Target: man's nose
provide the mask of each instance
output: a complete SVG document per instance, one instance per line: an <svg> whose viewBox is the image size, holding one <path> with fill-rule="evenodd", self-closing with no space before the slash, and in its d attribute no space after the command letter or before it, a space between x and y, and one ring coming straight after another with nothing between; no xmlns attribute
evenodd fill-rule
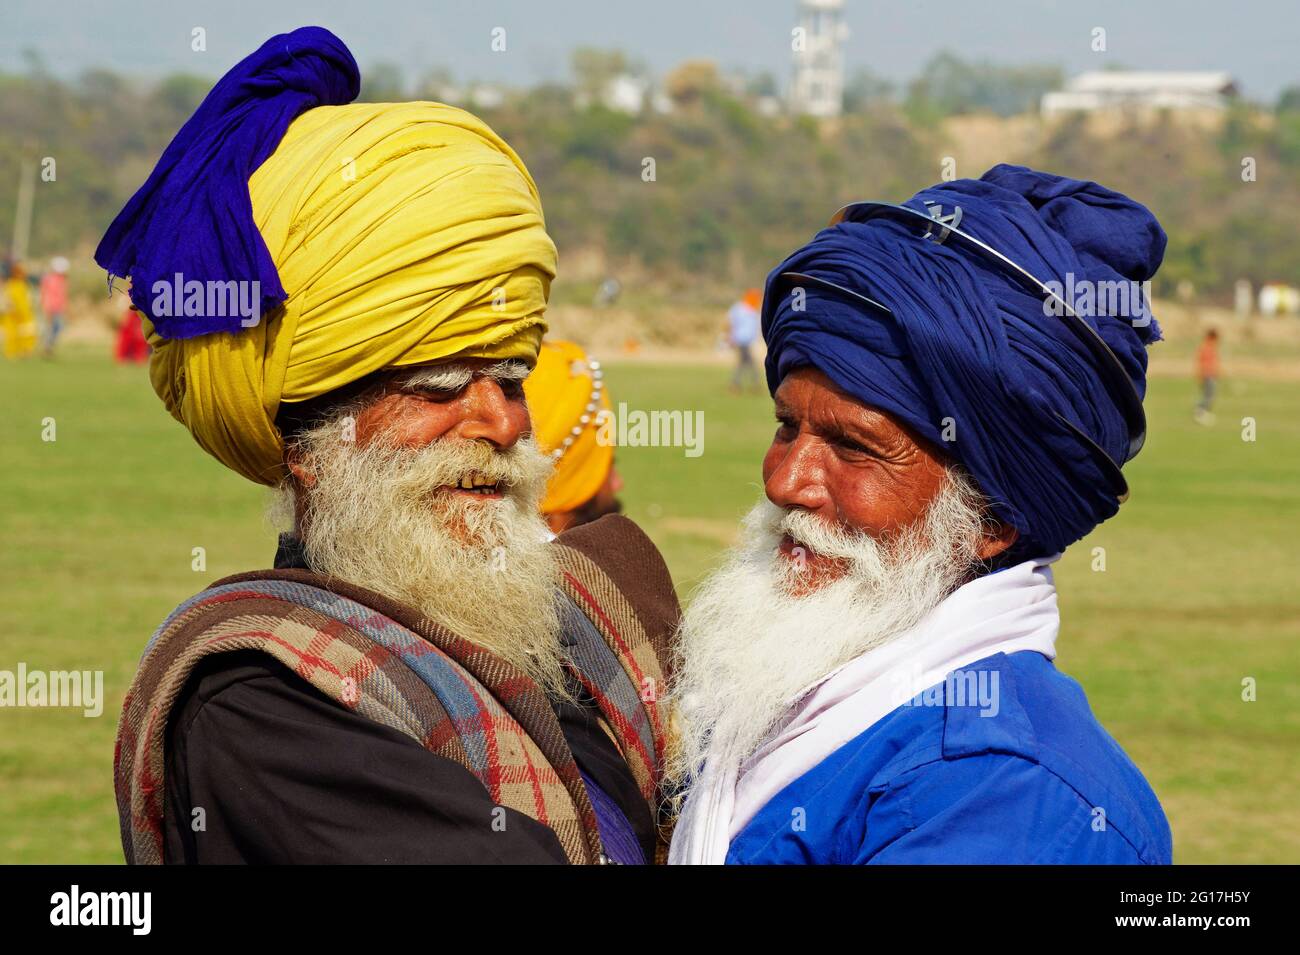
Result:
<svg viewBox="0 0 1300 955"><path fill-rule="evenodd" d="M820 451L816 439L806 435L800 435L786 448L777 461L775 467L765 481L765 494L773 504L786 509L796 507L816 512L830 504L830 497L826 489L823 470L820 460Z"/></svg>
<svg viewBox="0 0 1300 955"><path fill-rule="evenodd" d="M457 437L467 440L485 440L503 451L512 448L528 429L529 421L523 398L515 400L506 395L498 381L487 377L476 377L466 388L460 399L462 416L455 429Z"/></svg>

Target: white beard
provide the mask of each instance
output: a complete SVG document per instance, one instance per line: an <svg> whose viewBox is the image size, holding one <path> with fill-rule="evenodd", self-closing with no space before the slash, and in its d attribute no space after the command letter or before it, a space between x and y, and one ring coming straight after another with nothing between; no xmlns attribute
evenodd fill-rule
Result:
<svg viewBox="0 0 1300 955"><path fill-rule="evenodd" d="M881 646L914 625L970 576L977 562L982 509L978 494L964 477L950 469L948 479L923 518L888 543L828 525L804 511L785 511L762 499L745 518L742 539L725 564L704 582L686 611L675 648L675 676L669 695L674 737L667 769L668 783L679 787L697 774L706 759L738 767L776 730L802 693L846 663ZM799 587L802 568L776 549L785 533L814 553L840 559L847 567L842 575L813 590Z"/></svg>
<svg viewBox="0 0 1300 955"><path fill-rule="evenodd" d="M419 611L457 635L474 642L522 670L554 696L565 696L557 600L559 572L539 506L552 465L530 437L504 452L480 441L442 440L418 449L396 448L379 438L362 447L340 439L341 423L330 420L298 438L298 446L316 483L305 493L301 539L312 570L382 594ZM455 483L471 471L499 481L502 498L481 500L436 489Z"/></svg>

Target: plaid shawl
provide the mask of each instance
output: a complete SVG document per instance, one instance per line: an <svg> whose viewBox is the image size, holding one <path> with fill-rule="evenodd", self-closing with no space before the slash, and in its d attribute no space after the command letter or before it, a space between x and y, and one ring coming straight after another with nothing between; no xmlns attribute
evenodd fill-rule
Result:
<svg viewBox="0 0 1300 955"><path fill-rule="evenodd" d="M198 661L212 654L255 648L279 660L338 704L409 735L430 751L459 762L480 780L496 804L522 812L553 830L571 863L594 863L604 858L596 818L576 764L543 691L515 667L404 606L375 593L302 570L274 570L227 577L180 605L160 626L149 643L125 701L115 749L115 786L124 852L128 863L162 863L166 724L173 705ZM611 517L564 534L556 545L562 572L563 643L576 676L599 706L653 814L659 816L659 771L666 727L657 699L665 678L666 643L680 612L665 565L650 540L626 518ZM655 856L664 857L666 832Z"/></svg>

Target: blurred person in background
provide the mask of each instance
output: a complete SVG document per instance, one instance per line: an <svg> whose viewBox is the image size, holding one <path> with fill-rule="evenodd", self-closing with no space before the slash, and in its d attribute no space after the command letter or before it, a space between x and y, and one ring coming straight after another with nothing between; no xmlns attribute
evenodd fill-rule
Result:
<svg viewBox="0 0 1300 955"><path fill-rule="evenodd" d="M524 384L535 436L542 451L551 457L555 466L540 508L552 532L557 533L621 511L618 495L623 485L614 463L614 447L601 439L601 422L612 413L602 367L574 342L543 341L536 365Z"/></svg>
<svg viewBox="0 0 1300 955"><path fill-rule="evenodd" d="M622 289L622 283L614 276L608 276L600 282L593 299L594 306L598 308L607 308L615 304L620 296Z"/></svg>
<svg viewBox="0 0 1300 955"><path fill-rule="evenodd" d="M129 303L123 312L118 325L114 348L114 360L120 364L140 364L149 361L150 347L145 335L140 312Z"/></svg>
<svg viewBox="0 0 1300 955"><path fill-rule="evenodd" d="M1216 329L1210 329L1205 334L1197 350L1196 357L1196 374L1200 389L1201 397L1194 411L1194 417L1197 422L1206 425L1214 424L1214 416L1212 408L1221 371L1219 353L1219 337Z"/></svg>
<svg viewBox="0 0 1300 955"><path fill-rule="evenodd" d="M743 297L732 305L728 313L727 329L728 343L736 350L737 364L731 380L730 389L738 394L742 389L758 391L760 387L758 372L751 351L759 333L759 310L762 300L761 292L755 288L748 289Z"/></svg>
<svg viewBox="0 0 1300 955"><path fill-rule="evenodd" d="M4 354L7 359L20 359L29 356L36 350L38 339L37 321L33 308L25 270L21 263L13 262L9 267L4 283L4 301L0 303L4 336Z"/></svg>
<svg viewBox="0 0 1300 955"><path fill-rule="evenodd" d="M49 270L42 276L40 284L40 305L45 321L43 344L43 353L46 358L53 358L57 341L63 331L67 302L67 274L69 266L68 258L57 256L51 260Z"/></svg>
<svg viewBox="0 0 1300 955"><path fill-rule="evenodd" d="M666 566L647 536L616 514L550 541L539 508L552 467L533 439L522 382L537 358L556 261L535 183L519 156L475 115L434 102L355 104L361 77L349 49L324 28L308 27L272 38L219 81L107 233L95 257L112 275L131 275L132 301L145 315L153 386L167 409L208 453L248 480L274 488L283 531L272 568L220 580L180 606L152 637L125 701L118 732L115 783L125 855L132 863L643 863L664 855L657 822L664 725L657 702L666 643L680 613ZM262 290L264 307L255 323L208 306L168 316L151 310L150 290L174 276Z"/></svg>
<svg viewBox="0 0 1300 955"><path fill-rule="evenodd" d="M694 596L678 636L671 694L676 741L667 776L686 798L670 846L673 863L1054 863L1169 864L1171 832L1159 802L1143 775L1093 715L1081 687L1053 666L1060 623L1052 566L1066 548L1116 513L1128 489L1119 467L1142 445L1147 346L1161 335L1154 320L1140 327L1120 315L1045 317L1045 283L1072 273L1090 282L1144 283L1157 271L1167 242L1163 229L1145 206L1096 184L1002 164L978 179L940 183L897 206L859 203L770 273L765 298L766 373L775 406L775 434L762 466L765 497L745 519L743 541ZM967 236L983 242L1039 279L1032 283Z"/></svg>

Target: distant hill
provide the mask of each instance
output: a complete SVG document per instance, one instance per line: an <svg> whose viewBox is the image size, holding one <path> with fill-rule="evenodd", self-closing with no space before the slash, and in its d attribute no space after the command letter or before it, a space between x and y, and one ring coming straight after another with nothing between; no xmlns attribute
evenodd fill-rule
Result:
<svg viewBox="0 0 1300 955"><path fill-rule="evenodd" d="M838 206L860 197L899 200L943 177L946 159L955 162L956 176L977 176L996 161L1022 163L1103 182L1148 204L1166 226L1171 242L1157 293L1191 281L1198 295L1226 303L1236 280L1300 282L1300 242L1295 241L1295 210L1300 208L1300 107L1276 113L1241 104L1209 122L1167 114L1128 119L1075 115L1048 122L1035 114L1001 116L968 112L939 118L879 100L833 122L764 115L751 101L720 86L693 90L672 112L630 115L597 105L578 108L569 88L547 86L512 94L481 114L522 154L542 189L548 224L561 249L562 278L556 294L581 299L607 274L630 276L667 294L690 288L698 301L725 300L743 286L757 284L778 259L817 230ZM79 252L78 287L103 286L84 259L115 213L146 176L160 152L207 91L208 81L180 75L149 86L100 71L68 83L43 74L0 76L0 234L11 235L19 160L56 159L56 181L38 181L29 259ZM1253 161L1256 181L1243 181L1243 163Z"/></svg>

